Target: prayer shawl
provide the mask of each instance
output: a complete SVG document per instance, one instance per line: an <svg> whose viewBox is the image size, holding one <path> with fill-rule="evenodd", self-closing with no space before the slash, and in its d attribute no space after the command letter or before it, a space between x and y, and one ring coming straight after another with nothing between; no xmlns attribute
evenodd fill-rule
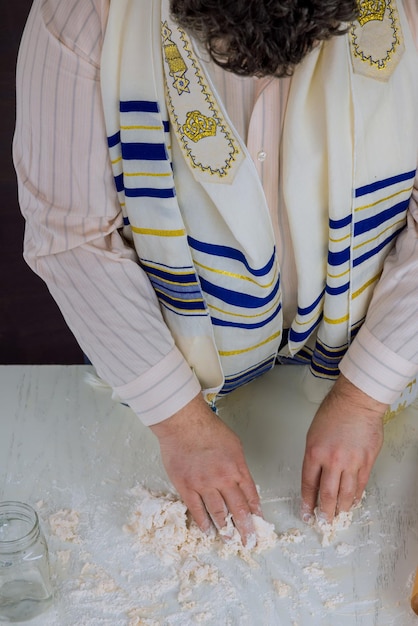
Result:
<svg viewBox="0 0 418 626"><path fill-rule="evenodd" d="M102 55L102 94L111 160L125 225L124 235L133 240L140 262L157 295L164 318L180 350L202 384L204 395L209 402L258 376L274 366L282 338L280 275L267 203L257 172L241 138L237 135L188 35L170 19L168 0L112 0ZM352 24L346 36L337 37L313 50L296 70L292 81L283 133L283 195L288 213L298 274L298 311L289 331L288 345L281 351L280 360L309 363L312 377L329 382L338 375L338 364L364 320L372 292L382 270L383 261L404 225L416 168L418 137L418 119L414 108L418 99L418 57L401 4L376 0L363 3L359 21Z"/></svg>

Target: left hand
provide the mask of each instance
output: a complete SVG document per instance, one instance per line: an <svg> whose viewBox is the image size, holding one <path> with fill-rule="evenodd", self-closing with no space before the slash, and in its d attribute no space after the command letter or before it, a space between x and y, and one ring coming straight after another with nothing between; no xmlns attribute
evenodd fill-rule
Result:
<svg viewBox="0 0 418 626"><path fill-rule="evenodd" d="M356 503L360 501L372 468L383 443L383 417L388 405L376 401L349 382L344 376L340 375L330 392L319 407L307 434L306 446L302 472L302 514L304 519L313 514L314 507L318 506L320 513L328 522L332 522L335 515L341 511L349 511Z"/></svg>

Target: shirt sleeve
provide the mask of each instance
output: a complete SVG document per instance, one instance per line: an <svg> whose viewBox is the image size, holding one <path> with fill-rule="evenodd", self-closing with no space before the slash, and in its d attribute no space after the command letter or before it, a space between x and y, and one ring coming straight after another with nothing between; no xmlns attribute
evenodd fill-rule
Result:
<svg viewBox="0 0 418 626"><path fill-rule="evenodd" d="M24 255L29 265L46 283L80 345L95 366L98 373L138 415L144 423L149 425L162 421L187 404L201 390L198 381L176 346L162 317L157 299L147 277L138 264L135 252L120 234L123 221L114 183L108 152L100 89L100 53L110 0L35 0L22 39L17 66L17 117L13 151L18 181L20 206L26 221Z"/></svg>
<svg viewBox="0 0 418 626"><path fill-rule="evenodd" d="M390 404L396 400L409 382L418 374L418 177L417 175L407 218L407 226L398 237L395 247L387 257L381 278L375 290L364 324L340 365L341 372L354 384L376 400Z"/></svg>

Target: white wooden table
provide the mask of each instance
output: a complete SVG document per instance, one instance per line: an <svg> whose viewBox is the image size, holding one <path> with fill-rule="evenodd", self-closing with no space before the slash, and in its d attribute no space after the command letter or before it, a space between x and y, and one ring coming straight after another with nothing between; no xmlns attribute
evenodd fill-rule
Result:
<svg viewBox="0 0 418 626"><path fill-rule="evenodd" d="M265 517L275 525L278 534L297 527L304 537L299 544L282 543L257 558L260 567L252 568L240 560L216 563L231 587L229 606L216 586L199 586L188 610L176 604L176 580L154 605L144 595L149 575L142 560L137 560L122 529L133 507L127 491L138 483L161 490L169 486L159 459L157 441L128 408L112 402L109 391L98 391L85 383L86 366L1 366L0 371L0 500L22 500L37 507L50 547L56 597L52 610L30 622L35 626L127 626L131 624L190 625L203 622L216 626L230 625L273 626L373 626L418 624L418 617L410 610L409 599L413 575L418 564L418 410L409 408L386 426L384 447L375 466L362 509L356 512L352 526L341 532L331 546L322 548L319 536L299 520L299 486L305 434L316 407L300 397L297 386L304 369L300 367L281 367L230 396L221 406L221 415L236 431L243 441L251 472L260 487ZM79 543L66 545L50 532L48 516L61 509L77 510L80 514ZM81 583L86 562L118 585L108 593ZM276 580L287 585L288 592L281 597L271 581ZM211 618L208 603L224 602L223 614L218 607Z"/></svg>

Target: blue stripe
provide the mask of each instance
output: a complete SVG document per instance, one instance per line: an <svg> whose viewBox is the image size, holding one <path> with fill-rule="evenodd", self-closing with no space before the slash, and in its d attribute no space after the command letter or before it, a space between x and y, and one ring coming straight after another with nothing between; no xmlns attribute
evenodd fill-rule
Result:
<svg viewBox="0 0 418 626"><path fill-rule="evenodd" d="M299 332L295 331L292 327L289 331L289 341L291 341L300 342L305 340L310 336L313 331L320 323L322 319L323 315L322 312L319 317L309 329L304 332Z"/></svg>
<svg viewBox="0 0 418 626"><path fill-rule="evenodd" d="M269 295L264 298L257 297L247 294L226 289L213 284L201 277L200 278L201 285L204 292L213 296L228 304L251 309L263 307L268 304L273 300L279 289L280 282L278 279Z"/></svg>
<svg viewBox="0 0 418 626"><path fill-rule="evenodd" d="M124 190L124 178L123 173L119 175L114 177L116 188L118 192L120 192Z"/></svg>
<svg viewBox="0 0 418 626"><path fill-rule="evenodd" d="M312 374L316 375L320 374L324 375L320 377L325 377L331 379L336 378L339 374L339 367L337 366L333 366L330 368L325 368L316 363L312 362L311 365L311 370Z"/></svg>
<svg viewBox="0 0 418 626"><path fill-rule="evenodd" d="M169 273L163 270L157 269L159 268L149 267L142 265L147 274L168 280L168 281L173 282L187 283L194 282L197 286L197 282L195 273L186 274L178 275L173 273Z"/></svg>
<svg viewBox="0 0 418 626"><path fill-rule="evenodd" d="M321 342L320 344L318 340L315 347L315 354L320 354L324 357L330 360L341 359L344 355L347 350L348 345L341 346L339 350L328 350Z"/></svg>
<svg viewBox="0 0 418 626"><path fill-rule="evenodd" d="M406 212L409 204L409 199L401 202L383 211L378 214L366 219L357 222L354 226L354 236L357 236L361 234L365 233L382 224L392 218L397 216L403 212Z"/></svg>
<svg viewBox="0 0 418 626"><path fill-rule="evenodd" d="M328 251L328 263L332 266L338 266L343 264L349 261L350 257L350 246L338 252L334 252Z"/></svg>
<svg viewBox="0 0 418 626"><path fill-rule="evenodd" d="M327 285L325 290L327 294L334 295L338 295L346 292L350 289L349 288L350 283L348 282L338 287L332 287L328 285Z"/></svg>
<svg viewBox="0 0 418 626"><path fill-rule="evenodd" d="M321 293L313 303L307 307L298 307L297 312L298 310L298 315L303 316L311 313L317 306L324 296L325 291L324 289Z"/></svg>
<svg viewBox="0 0 418 626"><path fill-rule="evenodd" d="M330 228L335 229L339 229L351 224L352 220L352 216L351 214L343 218L338 220L334 220L330 219L329 224Z"/></svg>
<svg viewBox="0 0 418 626"><path fill-rule="evenodd" d="M225 383L221 390L220 389L219 395L223 395L232 391L238 387L248 383L268 371L271 370L274 365L275 355L272 355L268 360L258 365L252 369L241 374L225 378Z"/></svg>
<svg viewBox="0 0 418 626"><path fill-rule="evenodd" d="M183 300L198 299L202 300L202 294L198 286L194 285L186 286L181 287L181 286L168 285L154 278L149 277L151 283L154 289L158 289L163 292L170 297L175 297L183 299Z"/></svg>
<svg viewBox="0 0 418 626"><path fill-rule="evenodd" d="M108 137L107 141L109 149L120 143L121 138L120 131L119 131L112 136Z"/></svg>
<svg viewBox="0 0 418 626"><path fill-rule="evenodd" d="M242 252L234 248L228 246L214 245L199 241L189 236L188 237L189 245L194 249L211 255L234 259L244 264L244 265L251 274L255 276L265 276L272 268L275 261L275 250L271 257L265 266L259 269L252 269L249 265L246 258Z"/></svg>
<svg viewBox="0 0 418 626"><path fill-rule="evenodd" d="M175 308L182 310L182 309L189 310L195 310L197 311L202 310L202 311L207 309L203 300L196 302L190 302L186 300L182 301L174 300L168 294L164 293L156 292L158 299L166 303Z"/></svg>
<svg viewBox="0 0 418 626"><path fill-rule="evenodd" d="M213 317L211 317L212 323L216 326L231 327L247 329L257 329L262 327L273 321L280 311L281 309L281 304L279 304L275 311L266 319L262 321L255 323L244 323L228 321Z"/></svg>
<svg viewBox="0 0 418 626"><path fill-rule="evenodd" d="M128 217L124 217L123 220L124 226L129 226L130 224L129 218Z"/></svg>
<svg viewBox="0 0 418 626"><path fill-rule="evenodd" d="M172 313L184 318L195 317L207 317L207 311L206 309L201 312L195 312L195 313L188 311L185 313L172 307L167 305L166 303L161 300L160 301L160 305L164 308Z"/></svg>
<svg viewBox="0 0 418 626"><path fill-rule="evenodd" d="M355 196L356 198L373 192L400 182L413 179L415 176L416 170L415 170L395 176L384 179L361 187L355 190Z"/></svg>
<svg viewBox="0 0 418 626"><path fill-rule="evenodd" d="M124 160L140 160L161 161L165 161L167 160L165 143L122 143L122 156Z"/></svg>
<svg viewBox="0 0 418 626"><path fill-rule="evenodd" d="M399 229L393 233L383 241L375 248L365 253L359 257L354 259L353 264L353 268L359 265L379 252L386 246L395 238L397 237L400 232L404 229L404 226Z"/></svg>
<svg viewBox="0 0 418 626"><path fill-rule="evenodd" d="M163 189L153 188L125 188L125 195L132 198L139 197L164 198L171 198L175 197L175 192L174 188Z"/></svg>
<svg viewBox="0 0 418 626"><path fill-rule="evenodd" d="M159 113L159 108L158 103L153 101L120 101L120 113L133 112L138 112Z"/></svg>
<svg viewBox="0 0 418 626"><path fill-rule="evenodd" d="M164 132L169 132L170 128L170 122L168 121L163 121L163 126Z"/></svg>

